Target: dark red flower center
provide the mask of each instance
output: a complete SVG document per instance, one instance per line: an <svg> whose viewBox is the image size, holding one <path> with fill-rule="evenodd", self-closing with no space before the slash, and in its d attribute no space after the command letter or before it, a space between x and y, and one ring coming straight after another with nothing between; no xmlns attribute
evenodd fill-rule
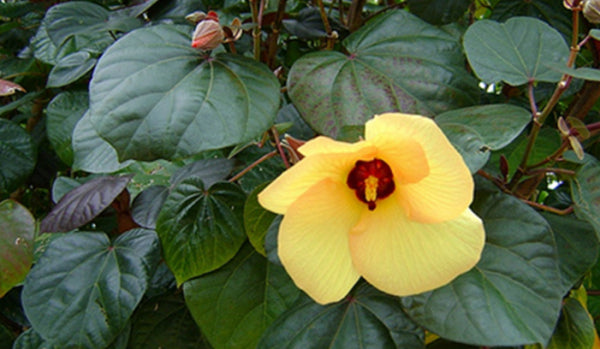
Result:
<svg viewBox="0 0 600 349"><path fill-rule="evenodd" d="M357 198L368 205L369 210L374 210L376 206L376 201L387 197L395 190L395 185L391 169L387 163L380 159L374 159L370 161L364 161L360 160L356 162L354 167L350 172L347 178L347 183L348 187L354 190Z"/></svg>

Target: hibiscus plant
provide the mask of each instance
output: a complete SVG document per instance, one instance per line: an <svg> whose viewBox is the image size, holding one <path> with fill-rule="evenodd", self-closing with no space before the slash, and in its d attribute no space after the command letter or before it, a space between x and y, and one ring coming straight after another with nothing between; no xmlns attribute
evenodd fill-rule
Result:
<svg viewBox="0 0 600 349"><path fill-rule="evenodd" d="M0 349L137 348L519 348L600 349L600 266L597 262L600 245L600 0L97 0L91 1L3 0L0 9Z"/></svg>

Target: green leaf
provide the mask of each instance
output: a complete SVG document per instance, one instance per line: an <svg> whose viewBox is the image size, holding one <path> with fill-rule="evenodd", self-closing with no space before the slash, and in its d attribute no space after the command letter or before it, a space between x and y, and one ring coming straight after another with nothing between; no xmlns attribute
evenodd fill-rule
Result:
<svg viewBox="0 0 600 349"><path fill-rule="evenodd" d="M0 201L0 298L4 296L11 288L22 282L25 278L32 264L34 243L33 242L35 230L35 219L29 211L18 203L12 200Z"/></svg>
<svg viewBox="0 0 600 349"><path fill-rule="evenodd" d="M13 346L12 349L59 349L59 347L48 343L32 328L29 328L18 337Z"/></svg>
<svg viewBox="0 0 600 349"><path fill-rule="evenodd" d="M245 200L245 194L237 185L230 183L217 183L206 190L203 181L197 177L192 177L182 181L172 190L163 206L156 223L156 229L161 241L165 261L174 274L178 285L189 279L217 269L229 261L237 252L246 238L243 226L243 204Z"/></svg>
<svg viewBox="0 0 600 349"><path fill-rule="evenodd" d="M3 166L0 166L0 193L7 192L11 192L21 185L33 171L36 161L37 155L30 135L21 127L8 120L0 118L0 162Z"/></svg>
<svg viewBox="0 0 600 349"><path fill-rule="evenodd" d="M435 119L437 123L441 125L450 124L458 124L467 126L478 134L489 148L493 150L497 150L503 148L509 144L521 133L531 120L531 113L525 109L517 106L506 104L492 104L463 108L450 111L437 115Z"/></svg>
<svg viewBox="0 0 600 349"><path fill-rule="evenodd" d="M593 29L589 31L589 36L597 40L600 40L600 29Z"/></svg>
<svg viewBox="0 0 600 349"><path fill-rule="evenodd" d="M145 301L136 312L132 319L132 329L128 348L133 349L161 348L192 349L210 348L204 343L204 339L192 317L181 295L168 294Z"/></svg>
<svg viewBox="0 0 600 349"><path fill-rule="evenodd" d="M544 160L558 149L562 142L559 134L556 129L547 128L543 128L539 133L529 157L529 164L534 164ZM523 155L527 147L528 138L524 133L511 144L505 148L506 157L508 161L511 176L517 169L523 157Z"/></svg>
<svg viewBox="0 0 600 349"><path fill-rule="evenodd" d="M149 229L155 229L157 219L161 209L169 194L169 189L164 186L158 185L156 186L152 186L144 190L137 195L131 205L131 211L133 220L142 227Z"/></svg>
<svg viewBox="0 0 600 349"><path fill-rule="evenodd" d="M462 156L471 173L475 173L486 164L490 157L490 148L485 143L480 135L470 127L465 125L452 123L442 123L439 126L452 144Z"/></svg>
<svg viewBox="0 0 600 349"><path fill-rule="evenodd" d="M49 74L47 82L47 87L62 87L70 84L76 81L92 70L95 65L97 60L90 52L82 50L72 53L60 58Z"/></svg>
<svg viewBox="0 0 600 349"><path fill-rule="evenodd" d="M572 12L566 9L563 5L561 1L549 0L504 0L497 1L493 9L491 19L503 22L512 17L519 16L525 16L542 19L561 32L565 38L569 38L572 34Z"/></svg>
<svg viewBox="0 0 600 349"><path fill-rule="evenodd" d="M561 315L554 334L546 349L574 349L593 348L595 337L595 329L593 320L588 312L576 298L567 298L563 306Z"/></svg>
<svg viewBox="0 0 600 349"><path fill-rule="evenodd" d="M64 176L60 176L55 179L52 186L52 193L51 197L53 202L56 203L67 193L79 186L87 180L92 179L88 177L77 179L72 179L74 178Z"/></svg>
<svg viewBox="0 0 600 349"><path fill-rule="evenodd" d="M196 161L185 166L176 171L170 179L171 186L174 186L186 178L195 177L201 178L205 186L208 187L219 181L224 180L232 172L234 160L219 158L212 158L210 159L204 159Z"/></svg>
<svg viewBox="0 0 600 349"><path fill-rule="evenodd" d="M90 121L89 113L85 113L81 119L77 123L73 131L73 137L72 144L74 156L73 163L74 170L80 170L93 173L110 173L115 172L126 167L132 163L132 161L119 162L116 151L112 146L99 136Z"/></svg>
<svg viewBox="0 0 600 349"><path fill-rule="evenodd" d="M266 210L258 203L257 196L269 183L265 183L255 188L248 196L244 208L244 226L250 242L257 252L266 257L265 245L264 247L265 237L270 226L277 215L271 212Z"/></svg>
<svg viewBox="0 0 600 349"><path fill-rule="evenodd" d="M317 132L335 137L339 136L343 127L362 125L375 114L394 111L432 116L442 111L470 105L475 102L478 91L475 80L466 72L462 50L456 38L441 29L428 24L406 11L389 11L376 17L348 37L343 42L348 55L333 51L327 51L308 54L297 60L292 67L287 82L288 94L303 117Z"/></svg>
<svg viewBox="0 0 600 349"><path fill-rule="evenodd" d="M47 117L46 122L47 135L51 145L57 154L65 164L69 165L73 164L72 136L75 126L87 110L88 98L88 93L83 91L67 91L58 94L48 105L46 113Z"/></svg>
<svg viewBox="0 0 600 349"><path fill-rule="evenodd" d="M556 242L559 261L559 266L561 274L562 291L564 295L590 270L597 260L598 254L599 241L593 228L586 222L571 216L560 216L548 213L541 214L545 218L552 228Z"/></svg>
<svg viewBox="0 0 600 349"><path fill-rule="evenodd" d="M561 34L544 22L534 18L522 17L515 17L508 20L504 23L500 23L490 20L482 20L476 22L468 28L464 36L464 49L470 64L477 76L486 83L496 83L502 81L514 86L522 85L532 81L556 82L560 80L562 76L560 72L547 68L546 63L554 63L566 65L566 61L569 54L569 48Z"/></svg>
<svg viewBox="0 0 600 349"><path fill-rule="evenodd" d="M474 212L483 220L486 232L486 244L479 262L473 269L453 280L450 284L426 293L402 299L405 309L413 320L444 338L468 344L491 346L506 346L548 342L558 318L563 294L558 266L557 250L551 230L547 223L539 214L516 198L499 192L477 192L473 207Z"/></svg>
<svg viewBox="0 0 600 349"><path fill-rule="evenodd" d="M281 314L292 305L300 293L282 267L271 264L246 243L234 259L222 268L214 272L186 282L184 288L186 303L194 318L214 348L255 348L263 332Z"/></svg>
<svg viewBox="0 0 600 349"><path fill-rule="evenodd" d="M464 15L472 1L470 0L409 0L407 1L410 11L429 23L438 25L451 23L457 20Z"/></svg>
<svg viewBox="0 0 600 349"><path fill-rule="evenodd" d="M52 210L41 222L40 227L40 232L66 232L77 228L91 221L109 206L126 187L132 176L105 176L95 178L77 187L63 196Z"/></svg>
<svg viewBox="0 0 600 349"><path fill-rule="evenodd" d="M590 156L588 161L577 170L575 177L570 179L571 194L573 201L575 213L580 218L589 222L594 228L599 239L600 239L600 217L597 212L600 212L600 161Z"/></svg>
<svg viewBox="0 0 600 349"><path fill-rule="evenodd" d="M279 105L279 84L274 74L265 66L251 59L237 55L221 54L214 57L205 57L191 47L190 28L169 25L160 25L136 30L120 39L105 52L97 64L90 87L90 119L100 137L108 141L116 150L120 159L154 160L160 158L171 159L189 156L205 150L215 149L242 143L258 136L272 125Z"/></svg>
<svg viewBox="0 0 600 349"><path fill-rule="evenodd" d="M405 315L397 298L382 293L365 283L360 283L345 300L325 306L320 305L306 297L293 308L284 313L268 328L258 346L259 349L272 348L342 348L346 349L361 348L388 348L419 349L424 348L424 335L422 330Z"/></svg>
<svg viewBox="0 0 600 349"><path fill-rule="evenodd" d="M157 238L153 231L141 229L133 229L118 237L112 244L106 235L98 233L85 233L69 234L52 242L42 257L28 275L23 288L22 301L25 312L33 327L44 339L60 347L73 347L100 348L108 346L121 332L127 324L129 318L145 292L150 277L160 257Z"/></svg>

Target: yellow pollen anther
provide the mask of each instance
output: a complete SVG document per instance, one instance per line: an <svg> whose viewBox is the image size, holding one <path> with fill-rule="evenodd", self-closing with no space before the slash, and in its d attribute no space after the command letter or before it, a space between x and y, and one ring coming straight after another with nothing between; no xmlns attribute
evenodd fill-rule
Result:
<svg viewBox="0 0 600 349"><path fill-rule="evenodd" d="M374 202L377 198L378 178L374 176L370 175L369 177L364 180L365 188L365 198L367 202Z"/></svg>

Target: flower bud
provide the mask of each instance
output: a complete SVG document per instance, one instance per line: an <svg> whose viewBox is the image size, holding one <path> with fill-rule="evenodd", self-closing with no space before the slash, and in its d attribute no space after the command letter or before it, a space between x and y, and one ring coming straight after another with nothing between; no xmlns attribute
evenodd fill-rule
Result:
<svg viewBox="0 0 600 349"><path fill-rule="evenodd" d="M584 4L583 10L583 14L588 21L592 23L600 23L600 0L586 0Z"/></svg>
<svg viewBox="0 0 600 349"><path fill-rule="evenodd" d="M224 40L225 36L222 28L218 21L210 18L211 17L207 17L206 19L198 23L195 29L192 39L192 47L197 48L201 50L211 50L219 46Z"/></svg>

